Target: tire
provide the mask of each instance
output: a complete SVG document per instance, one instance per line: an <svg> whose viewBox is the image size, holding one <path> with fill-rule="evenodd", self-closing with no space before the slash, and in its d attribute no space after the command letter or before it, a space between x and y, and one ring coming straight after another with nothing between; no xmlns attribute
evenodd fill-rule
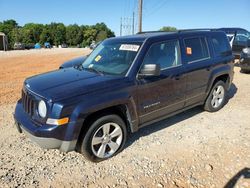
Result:
<svg viewBox="0 0 250 188"><path fill-rule="evenodd" d="M94 162L99 162L105 160L114 156L121 151L124 147L126 141L127 135L127 131L126 126L123 120L117 115L112 114L114 115L106 115L99 118L92 123L89 129L85 135L82 140L82 143L80 147L80 152L88 159Z"/></svg>
<svg viewBox="0 0 250 188"><path fill-rule="evenodd" d="M204 106L204 110L211 112L215 112L219 110L225 105L226 99L227 94L226 85L223 81L219 81L215 83L210 92L205 102Z"/></svg>

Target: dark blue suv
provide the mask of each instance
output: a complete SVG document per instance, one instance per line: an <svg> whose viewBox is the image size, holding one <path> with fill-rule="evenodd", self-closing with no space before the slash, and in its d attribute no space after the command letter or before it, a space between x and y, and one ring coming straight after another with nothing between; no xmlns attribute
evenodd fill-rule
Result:
<svg viewBox="0 0 250 188"><path fill-rule="evenodd" d="M89 159L97 162L112 157L123 149L128 134L135 132L140 128L199 105L203 105L204 109L211 112L215 112L222 108L226 100L226 94L230 87L233 77L233 57L229 42L224 32L218 31L207 31L189 30L191 31L165 32L151 32L123 37L111 38L104 41L79 65L31 77L25 80L22 91L22 97L17 103L14 115L18 131L25 133L34 141L44 148L55 148L65 151L75 150L81 152Z"/></svg>

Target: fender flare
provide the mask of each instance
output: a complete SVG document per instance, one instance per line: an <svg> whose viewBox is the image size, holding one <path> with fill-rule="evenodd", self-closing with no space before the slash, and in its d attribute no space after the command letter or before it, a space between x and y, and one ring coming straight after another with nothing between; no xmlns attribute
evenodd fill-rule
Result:
<svg viewBox="0 0 250 188"><path fill-rule="evenodd" d="M70 117L73 126L68 126L67 129L65 137L70 138L76 140L78 140L80 133L85 121L86 117L92 114L101 110L104 110L108 108L118 106L123 104L126 108L126 116L128 121L128 125L131 132L136 132L138 129L138 123L139 121L136 109L136 104L134 98L125 93L126 94L120 94L117 96L111 96L112 94L108 96L104 96L95 101L87 100L89 101L83 101L78 104L73 111ZM110 102L110 98L112 98L112 102Z"/></svg>

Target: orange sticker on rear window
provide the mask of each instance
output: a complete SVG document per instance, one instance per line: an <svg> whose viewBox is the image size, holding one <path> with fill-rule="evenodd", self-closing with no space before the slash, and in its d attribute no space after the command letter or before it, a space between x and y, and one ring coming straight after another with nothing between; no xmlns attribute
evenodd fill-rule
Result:
<svg viewBox="0 0 250 188"><path fill-rule="evenodd" d="M186 47L186 54L188 55L192 55L192 48L188 47Z"/></svg>

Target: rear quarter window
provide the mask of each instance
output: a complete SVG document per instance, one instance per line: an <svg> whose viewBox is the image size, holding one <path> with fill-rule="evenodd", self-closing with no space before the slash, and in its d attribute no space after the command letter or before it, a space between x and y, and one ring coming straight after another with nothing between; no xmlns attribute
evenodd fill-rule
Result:
<svg viewBox="0 0 250 188"><path fill-rule="evenodd" d="M188 38L184 39L184 41L186 49L186 56L188 63L190 63L206 59L210 58L207 42L206 38L204 37L194 37L192 38Z"/></svg>
<svg viewBox="0 0 250 188"><path fill-rule="evenodd" d="M214 52L216 57L224 56L230 54L231 54L231 48L228 40L225 35L221 34L217 34L219 35L213 35L211 38L213 46Z"/></svg>

